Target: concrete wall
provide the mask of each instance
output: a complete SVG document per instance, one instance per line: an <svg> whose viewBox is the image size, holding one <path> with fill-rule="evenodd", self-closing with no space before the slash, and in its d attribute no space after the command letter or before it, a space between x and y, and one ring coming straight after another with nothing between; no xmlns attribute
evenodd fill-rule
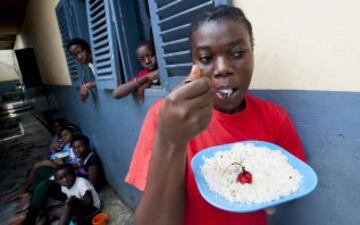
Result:
<svg viewBox="0 0 360 225"><path fill-rule="evenodd" d="M280 89L313 90L360 91L360 46L358 42L360 35L360 15L358 11L360 2L355 0L319 0L315 1L309 0L296 1L278 0L269 1L255 0L233 0L234 5L242 8L253 25L255 41L255 70L252 88L261 89Z"/></svg>
<svg viewBox="0 0 360 225"><path fill-rule="evenodd" d="M0 82L11 81L15 80L19 80L19 70L17 66L16 58L13 50L1 50L0 53Z"/></svg>
<svg viewBox="0 0 360 225"><path fill-rule="evenodd" d="M270 100L284 106L288 110L294 121L302 140L309 159L309 163L316 171L319 177L319 184L315 192L294 204L289 208L283 209L270 219L270 224L283 225L289 224L294 225L350 225L360 224L360 219L355 215L360 206L360 198L357 192L360 179L354 177L360 162L360 121L358 116L360 112L360 47L358 43L360 32L356 27L360 27L360 15L357 11L360 3L354 0L324 0L312 1L308 0L298 1L277 0L273 1L247 0L234 0L233 4L243 9L253 26L255 41L255 68L253 81L251 87L254 94Z"/></svg>
<svg viewBox="0 0 360 225"><path fill-rule="evenodd" d="M62 43L55 13L55 8L59 0L30 0L28 4L24 21L21 32L16 41L15 47L18 48L33 47L35 52L36 58L38 62L42 80L44 84L61 85L70 85L71 82L66 64L64 52L62 48Z"/></svg>

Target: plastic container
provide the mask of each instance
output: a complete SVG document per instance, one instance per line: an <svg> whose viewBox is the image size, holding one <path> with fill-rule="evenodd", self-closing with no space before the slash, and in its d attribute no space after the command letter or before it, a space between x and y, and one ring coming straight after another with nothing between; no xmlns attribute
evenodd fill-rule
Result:
<svg viewBox="0 0 360 225"><path fill-rule="evenodd" d="M107 213L100 213L96 215L92 220L92 224L95 225L106 225L108 224L109 214Z"/></svg>

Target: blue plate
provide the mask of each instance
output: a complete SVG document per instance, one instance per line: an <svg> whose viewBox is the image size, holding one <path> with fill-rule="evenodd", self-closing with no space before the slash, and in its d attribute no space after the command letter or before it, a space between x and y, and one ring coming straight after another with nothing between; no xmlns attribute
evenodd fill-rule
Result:
<svg viewBox="0 0 360 225"><path fill-rule="evenodd" d="M245 141L240 143L248 144L247 143L260 147L266 147L272 150L280 150L285 155L286 155L290 164L299 171L303 178L297 191L290 195L268 203L245 205L237 202L232 203L210 190L204 178L201 173L201 167L204 163L203 157L209 158L213 157L216 152L221 151L227 151L231 150L232 145L236 144L236 143L221 145L208 148L196 154L192 159L191 164L197 186L203 198L210 204L220 209L227 211L239 213L246 213L260 210L268 208L303 197L314 190L318 181L317 176L313 169L305 163L297 158L296 157L279 146L268 142L256 141Z"/></svg>

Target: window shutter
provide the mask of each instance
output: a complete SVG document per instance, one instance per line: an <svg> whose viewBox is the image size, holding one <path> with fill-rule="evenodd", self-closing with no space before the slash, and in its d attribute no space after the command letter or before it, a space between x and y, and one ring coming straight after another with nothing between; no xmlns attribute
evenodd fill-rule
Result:
<svg viewBox="0 0 360 225"><path fill-rule="evenodd" d="M229 4L228 0L157 0L149 0L150 12L157 58L161 80L170 90L178 81L183 79L191 70L192 62L189 37L191 32L191 23L193 18L200 12L221 4Z"/></svg>
<svg viewBox="0 0 360 225"><path fill-rule="evenodd" d="M119 51L121 59L121 67L124 74L124 83L132 79L140 69L138 66L137 58L135 52L135 50L140 41L139 29L137 29L138 21L137 15L135 9L134 0L128 1L110 0L110 6L114 16L115 29L116 33L117 46L119 46Z"/></svg>
<svg viewBox="0 0 360 225"><path fill-rule="evenodd" d="M85 74L90 72L84 69L82 65L75 60L65 48L69 40L76 37L89 41L85 4L83 0L61 0L55 9L57 18L62 41L63 45L70 77L74 86L79 86L83 81L83 77L88 76Z"/></svg>
<svg viewBox="0 0 360 225"><path fill-rule="evenodd" d="M114 34L114 28L112 16L110 9L109 0L86 0L87 16L89 24L89 30L90 38L92 49L92 56L95 70L96 84L98 88L103 89L113 89L117 87L118 83L118 73L120 73L119 64L119 56L117 43Z"/></svg>

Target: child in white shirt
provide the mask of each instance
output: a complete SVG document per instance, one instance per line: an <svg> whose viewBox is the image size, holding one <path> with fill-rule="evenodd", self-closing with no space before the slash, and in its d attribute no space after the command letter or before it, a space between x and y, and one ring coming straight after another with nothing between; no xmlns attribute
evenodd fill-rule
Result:
<svg viewBox="0 0 360 225"><path fill-rule="evenodd" d="M59 219L59 225L68 225L71 219L78 224L83 224L86 222L84 220L100 211L101 205L99 196L94 187L87 179L80 177L76 177L74 168L69 164L62 164L56 168L54 172L55 180L61 187L62 192L66 194L67 198L66 203L63 205L56 206L49 209L40 219L38 224L46 224L50 220Z"/></svg>

